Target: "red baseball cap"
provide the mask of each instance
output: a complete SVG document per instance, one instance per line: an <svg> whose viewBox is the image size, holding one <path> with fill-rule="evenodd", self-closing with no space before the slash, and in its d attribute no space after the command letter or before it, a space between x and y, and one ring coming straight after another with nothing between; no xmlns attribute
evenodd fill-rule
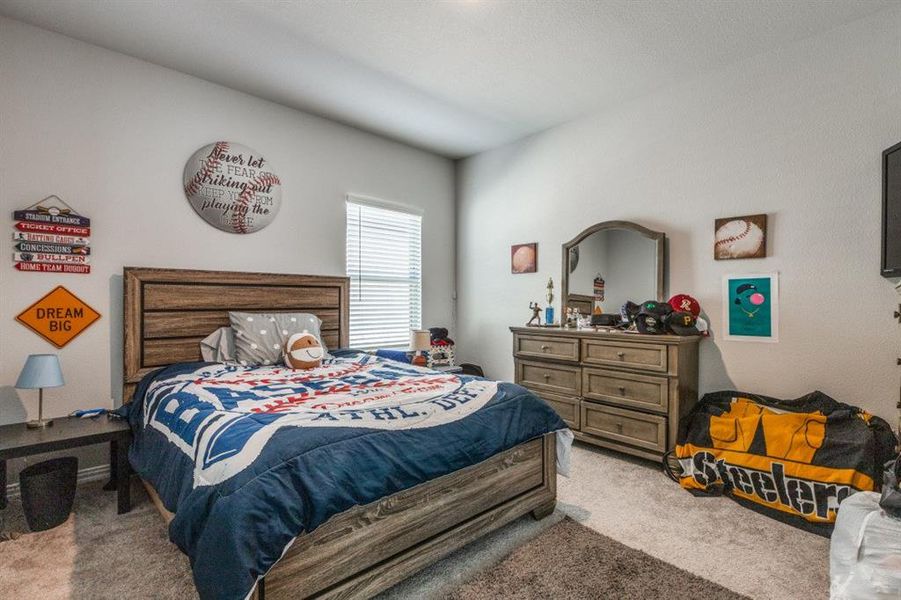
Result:
<svg viewBox="0 0 901 600"><path fill-rule="evenodd" d="M668 303L674 311L681 312L687 312L696 317L700 315L701 310L699 302L691 296L686 294L676 294L669 299Z"/></svg>

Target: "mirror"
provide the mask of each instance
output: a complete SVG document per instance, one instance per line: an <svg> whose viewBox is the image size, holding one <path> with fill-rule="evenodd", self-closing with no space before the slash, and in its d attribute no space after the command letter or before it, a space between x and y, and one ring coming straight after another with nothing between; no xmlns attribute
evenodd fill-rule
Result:
<svg viewBox="0 0 901 600"><path fill-rule="evenodd" d="M629 300L639 303L649 299L664 300L664 255L665 233L653 231L634 223L623 221L610 221L593 225L563 245L563 268L562 279L563 315L568 307L576 307L583 314L591 314L595 304L595 296L604 297L599 303L604 313L619 314L621 306Z"/></svg>

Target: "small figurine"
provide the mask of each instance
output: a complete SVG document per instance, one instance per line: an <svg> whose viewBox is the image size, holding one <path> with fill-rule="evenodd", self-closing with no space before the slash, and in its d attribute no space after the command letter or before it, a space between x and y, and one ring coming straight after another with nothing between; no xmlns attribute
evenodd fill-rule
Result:
<svg viewBox="0 0 901 600"><path fill-rule="evenodd" d="M540 316L541 308L539 302L530 302L529 307L533 311L532 317L525 326L533 326L533 322L537 320L537 326L541 326L541 321Z"/></svg>

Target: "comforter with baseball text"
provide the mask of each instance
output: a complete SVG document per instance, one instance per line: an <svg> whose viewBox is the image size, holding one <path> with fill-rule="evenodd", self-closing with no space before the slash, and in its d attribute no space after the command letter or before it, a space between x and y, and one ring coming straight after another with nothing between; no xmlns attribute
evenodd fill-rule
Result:
<svg viewBox="0 0 901 600"><path fill-rule="evenodd" d="M301 372L281 367L245 367L215 363L181 363L150 374L140 384L131 403L122 408L135 434L128 458L137 473L155 487L165 507L176 514L169 527L169 538L190 557L196 587L202 599L245 599L300 533L312 531L331 517L354 506L363 505L474 464L545 433L558 431L558 462L564 472L572 435L556 413L534 394L517 385L433 371L360 353L338 352L318 368Z"/></svg>

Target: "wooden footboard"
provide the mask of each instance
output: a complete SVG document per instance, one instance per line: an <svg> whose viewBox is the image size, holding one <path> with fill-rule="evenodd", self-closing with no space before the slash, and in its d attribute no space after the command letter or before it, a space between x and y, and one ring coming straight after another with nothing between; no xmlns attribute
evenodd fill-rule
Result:
<svg viewBox="0 0 901 600"><path fill-rule="evenodd" d="M393 585L457 549L529 512L536 518L543 518L553 511L556 499L556 457L555 434L551 433L501 453L478 464L363 506L355 507L334 517L311 533L299 536L282 558L265 577L254 597L267 600L310 598L368 598ZM147 488L167 522L172 516L162 506L152 486Z"/></svg>

